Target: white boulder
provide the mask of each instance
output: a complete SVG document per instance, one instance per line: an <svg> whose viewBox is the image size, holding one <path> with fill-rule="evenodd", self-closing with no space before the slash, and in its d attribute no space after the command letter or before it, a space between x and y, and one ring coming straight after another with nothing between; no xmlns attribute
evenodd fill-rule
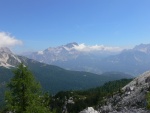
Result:
<svg viewBox="0 0 150 113"><path fill-rule="evenodd" d="M80 112L81 113L100 113L98 111L94 110L94 108L93 107L89 107Z"/></svg>

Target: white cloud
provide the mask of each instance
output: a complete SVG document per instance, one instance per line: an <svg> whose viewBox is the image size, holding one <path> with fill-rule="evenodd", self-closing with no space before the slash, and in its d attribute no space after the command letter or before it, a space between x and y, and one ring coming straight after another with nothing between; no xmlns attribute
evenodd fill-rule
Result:
<svg viewBox="0 0 150 113"><path fill-rule="evenodd" d="M91 52L92 51L103 51L114 52L118 52L124 49L120 47L113 47L101 45L88 46L83 43L78 45L73 45L75 46L71 49L75 49L79 51Z"/></svg>
<svg viewBox="0 0 150 113"><path fill-rule="evenodd" d="M19 40L9 34L4 32L0 32L0 47L9 47L18 45L22 45L22 41Z"/></svg>

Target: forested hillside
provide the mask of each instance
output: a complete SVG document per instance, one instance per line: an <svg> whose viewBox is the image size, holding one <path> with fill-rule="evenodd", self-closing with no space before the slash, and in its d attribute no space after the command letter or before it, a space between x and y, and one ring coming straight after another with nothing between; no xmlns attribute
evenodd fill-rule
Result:
<svg viewBox="0 0 150 113"><path fill-rule="evenodd" d="M98 107L97 105L101 105L105 104L104 96L105 97L111 97L114 93L119 92L122 87L129 83L132 79L120 79L122 80L118 80L110 82L105 83L103 86L83 91L82 90L78 91L68 91L64 92L64 91L57 93L55 96L51 97L51 108L56 110L57 112L58 113L62 112L62 110L68 109L66 110L70 113L77 113L82 110L89 106Z"/></svg>

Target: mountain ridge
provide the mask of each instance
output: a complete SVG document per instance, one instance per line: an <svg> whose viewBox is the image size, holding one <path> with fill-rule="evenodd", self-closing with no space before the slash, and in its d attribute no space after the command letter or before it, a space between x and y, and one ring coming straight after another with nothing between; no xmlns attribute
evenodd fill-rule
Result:
<svg viewBox="0 0 150 113"><path fill-rule="evenodd" d="M29 59L25 57L21 56L17 56L11 53L7 53L7 57L8 56L10 56L6 61L9 65L11 64L10 68L5 69L6 70L5 72L6 76L1 75L0 77L3 78L4 81L9 80L8 76L12 77L13 75L13 73L10 74L11 68L13 68L20 64L21 62L25 64L31 71L35 76L38 81L40 81L44 89L54 92L54 93L59 91L62 90L67 90L76 89L74 90L80 89L84 89L94 87L101 85L106 82L110 80L114 80L124 78L129 78L132 76L125 74L121 73L117 73L112 77L111 78L111 73L106 76L104 75L100 75L92 73L80 71L72 71L61 68L57 66L41 63L32 59ZM0 70L3 71L5 67L7 66L0 66ZM0 57L0 63L3 58L4 57ZM0 53L1 55L6 53ZM16 56L14 57L16 58L12 57L12 56ZM19 59L19 63L18 61ZM3 82L2 80L1 82ZM50 86L52 87L49 87Z"/></svg>
<svg viewBox="0 0 150 113"><path fill-rule="evenodd" d="M103 52L103 49L100 50L95 52L81 51L76 50L75 48L76 46L79 47L77 43L70 43L65 45L56 47L55 48L51 48L49 52L46 48L46 50L38 52L36 52L26 56L26 57L45 63L49 64L56 65L69 70L84 71L91 72L99 74L110 71L117 71L131 74L135 76L136 76L148 70L150 70L150 44L142 44L138 45L131 49L125 49L120 52L116 54L107 53L107 54Z"/></svg>
<svg viewBox="0 0 150 113"><path fill-rule="evenodd" d="M7 63L12 65L8 68L5 67L7 66L0 66L0 97L1 95L0 103L0 107L4 100L4 92L6 89L6 85L10 79L14 76L12 72L13 69L22 62L23 63L24 63L33 74L36 80L40 82L42 86L44 91L49 92L52 94L55 94L60 91L75 90L83 90L95 87L100 86L107 82L124 78L131 78L131 76L126 74L116 72L110 73L105 73L101 75L96 74L87 72L79 71L72 71L61 68L57 66L45 64L22 56L18 56L8 52L8 54L6 51L0 53L1 55L6 54L7 56L11 56L6 60L6 64ZM0 63L4 60L1 60L6 58L4 57L0 57ZM19 63L18 61L19 58Z"/></svg>
<svg viewBox="0 0 150 113"><path fill-rule="evenodd" d="M20 61L22 60L18 59L18 57L11 52L9 48L5 47L1 47L0 50L0 66L3 66L7 68L15 67L16 66L20 63L22 62Z"/></svg>

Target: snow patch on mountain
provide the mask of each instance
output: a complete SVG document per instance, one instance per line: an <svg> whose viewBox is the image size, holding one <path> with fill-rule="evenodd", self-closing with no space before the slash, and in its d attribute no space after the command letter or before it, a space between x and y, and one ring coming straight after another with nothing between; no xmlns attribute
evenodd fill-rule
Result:
<svg viewBox="0 0 150 113"><path fill-rule="evenodd" d="M15 67L7 63L8 59L9 61L9 55L5 53L4 54L0 54L0 66L7 67L5 68Z"/></svg>
<svg viewBox="0 0 150 113"><path fill-rule="evenodd" d="M16 67L7 63L0 62L0 66L4 67L10 69L8 68L14 67Z"/></svg>

